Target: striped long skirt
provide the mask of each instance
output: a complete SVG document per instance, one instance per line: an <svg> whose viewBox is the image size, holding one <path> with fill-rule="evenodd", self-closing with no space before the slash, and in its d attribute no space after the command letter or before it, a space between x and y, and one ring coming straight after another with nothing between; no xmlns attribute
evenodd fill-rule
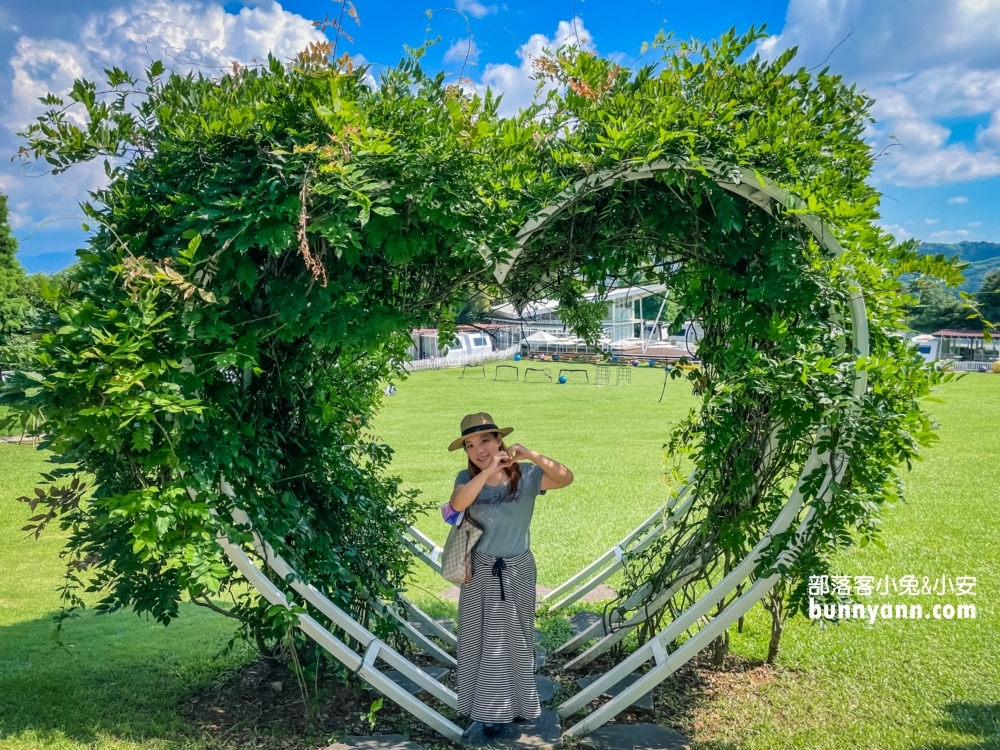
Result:
<svg viewBox="0 0 1000 750"><path fill-rule="evenodd" d="M534 675L535 668L534 619L536 600L536 568L531 549L510 558L491 557L473 550L473 574L470 582L460 587L457 641L457 664L456 685L458 712L476 721L500 723L510 722L517 716L527 719L537 718L541 712Z"/></svg>

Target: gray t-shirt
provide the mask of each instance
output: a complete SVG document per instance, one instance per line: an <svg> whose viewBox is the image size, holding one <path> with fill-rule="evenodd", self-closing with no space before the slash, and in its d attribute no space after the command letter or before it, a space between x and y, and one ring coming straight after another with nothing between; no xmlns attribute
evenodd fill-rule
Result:
<svg viewBox="0 0 1000 750"><path fill-rule="evenodd" d="M547 492L539 488L544 472L537 464L522 461L520 465L522 473L516 493L509 495L506 477L499 486L493 487L485 484L476 499L466 510L470 517L484 528L484 532L474 548L477 552L496 557L509 557L522 553L530 548L530 524L537 495ZM455 486L467 484L472 480L468 470L462 470L455 479Z"/></svg>

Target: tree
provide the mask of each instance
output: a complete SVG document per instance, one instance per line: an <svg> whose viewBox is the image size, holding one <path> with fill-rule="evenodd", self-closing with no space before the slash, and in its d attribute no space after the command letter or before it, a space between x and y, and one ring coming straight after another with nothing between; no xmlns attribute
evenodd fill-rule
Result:
<svg viewBox="0 0 1000 750"><path fill-rule="evenodd" d="M912 280L908 286L908 292L917 298L917 303L909 308L910 316L909 323L910 327L923 333L931 333L943 329L962 329L979 330L982 326L982 321L977 318L969 318L972 311L961 299L938 280L925 278Z"/></svg>
<svg viewBox="0 0 1000 750"><path fill-rule="evenodd" d="M977 294L977 300L980 306L980 311L986 320L995 325L1000 324L1000 268L988 273L985 278L981 289Z"/></svg>
<svg viewBox="0 0 1000 750"><path fill-rule="evenodd" d="M9 347L20 344L26 324L33 308L33 301L38 302L38 279L30 280L16 256L18 244L16 238L12 234L6 195L0 193L0 369L13 358Z"/></svg>

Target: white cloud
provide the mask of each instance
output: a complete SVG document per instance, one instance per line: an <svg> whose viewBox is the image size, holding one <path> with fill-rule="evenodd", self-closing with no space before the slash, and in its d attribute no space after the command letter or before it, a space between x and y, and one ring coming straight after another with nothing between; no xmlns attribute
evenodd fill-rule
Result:
<svg viewBox="0 0 1000 750"><path fill-rule="evenodd" d="M899 224L893 224L883 227L885 231L894 236L896 239L901 241L909 238L913 236L911 232L910 232Z"/></svg>
<svg viewBox="0 0 1000 750"><path fill-rule="evenodd" d="M443 58L444 62L466 62L470 65L476 65L481 51L476 44L473 38L463 38L454 42L445 53Z"/></svg>
<svg viewBox="0 0 1000 750"><path fill-rule="evenodd" d="M967 224L969 225L968 226L973 228L978 227L982 225L982 222L971 222Z"/></svg>
<svg viewBox="0 0 1000 750"><path fill-rule="evenodd" d="M918 186L935 185L981 178L1000 176L1000 154L993 152L971 152L962 144L953 144L942 149L919 152L906 158L900 158L887 174L891 181L898 185L914 187Z"/></svg>
<svg viewBox="0 0 1000 750"><path fill-rule="evenodd" d="M572 46L591 52L597 51L592 36L585 27L582 19L577 18L572 20L559 22L555 34L551 39L543 34L534 34L516 51L520 61L520 65L488 63L485 67L480 82L481 87L490 87L493 91L503 93L503 98L499 110L500 116L510 116L531 103L535 94L537 82L534 78L532 63L547 48L551 50L563 45Z"/></svg>
<svg viewBox="0 0 1000 750"><path fill-rule="evenodd" d="M939 223L939 219L931 219L928 218L924 220L927 225L933 225Z"/></svg>
<svg viewBox="0 0 1000 750"><path fill-rule="evenodd" d="M291 58L311 41L324 38L307 19L284 10L276 1L264 0L233 15L209 0L135 0L128 4L87 13L85 5L76 21L61 26L72 31L59 38L39 34L19 36L11 49L1 50L11 74L9 79L10 95L0 102L0 153L13 153L21 142L15 135L44 110L37 99L49 92L65 95L76 77L102 81L104 69L116 64L140 77L152 59L161 59L167 68L179 72L197 71L210 74L229 69L235 59L244 64L265 60L269 51L280 59ZM88 199L87 192L105 184L103 166L93 163L79 165L58 176L38 176L47 169L43 163L27 165L22 169L4 159L0 166L3 189L29 208L20 213L21 226L32 226L41 231L67 228L67 220L79 224L80 212L77 203Z"/></svg>
<svg viewBox="0 0 1000 750"><path fill-rule="evenodd" d="M482 18L489 14L497 12L497 6L493 5L485 6L477 0L456 0L456 9L460 12L465 13L476 18Z"/></svg>
<svg viewBox="0 0 1000 750"><path fill-rule="evenodd" d="M950 198L945 202L948 204L964 204L968 203L968 198L965 196L955 196Z"/></svg>
<svg viewBox="0 0 1000 750"><path fill-rule="evenodd" d="M989 148L1000 149L1000 109L993 112L988 127L982 130L977 133L977 143L983 148Z"/></svg>
<svg viewBox="0 0 1000 750"><path fill-rule="evenodd" d="M949 230L936 232L930 235L931 239L942 242L959 241L966 239L970 233L968 230L962 229L953 231Z"/></svg>
<svg viewBox="0 0 1000 750"><path fill-rule="evenodd" d="M881 0L877 3L860 0L791 0L782 34L762 41L757 50L767 59L796 44L800 51L793 66L829 65L834 72L843 74L849 82L856 82L877 100L872 111L878 123L867 131L876 152L880 152L894 134L904 148L890 150L878 163L877 174L896 184L911 186L945 183L1000 175L1000 0ZM977 116L988 113L992 115L990 127L979 132L975 144L949 142L950 132L934 120Z"/></svg>

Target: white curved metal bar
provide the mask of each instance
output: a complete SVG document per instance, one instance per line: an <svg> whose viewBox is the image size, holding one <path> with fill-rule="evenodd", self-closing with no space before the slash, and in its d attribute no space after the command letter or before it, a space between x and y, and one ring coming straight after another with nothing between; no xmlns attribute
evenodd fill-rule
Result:
<svg viewBox="0 0 1000 750"><path fill-rule="evenodd" d="M408 638L412 642L429 655L445 666L453 669L457 667L457 662L455 658L415 627L391 607L375 598L368 600L379 614L391 616L398 623Z"/></svg>
<svg viewBox="0 0 1000 750"><path fill-rule="evenodd" d="M573 652L583 644L607 632L607 627L602 619L589 626L554 650L553 654ZM649 592L651 587L648 582L643 584L617 608L608 614L608 622L609 626L621 621L622 617L620 612L629 610L639 604Z"/></svg>
<svg viewBox="0 0 1000 750"><path fill-rule="evenodd" d="M254 547L270 569L338 627L342 628L348 635L367 649L378 641L378 655L384 660L451 708L457 708L457 698L456 694L401 655L342 610L325 595L312 585L304 582L301 578L252 527L249 518L242 509L233 508L232 515L234 521L251 529ZM222 481L223 491L232 498L232 490L228 482Z"/></svg>
<svg viewBox="0 0 1000 750"><path fill-rule="evenodd" d="M616 683L624 674L628 674L651 658L655 659L656 666L605 704L565 731L563 735L583 735L603 724L679 669L726 630L767 594L780 578L780 573L775 573L767 578L755 581L748 590L672 654L666 655L665 647L700 618L687 615L697 608L703 610L699 616L703 616L714 602L710 602L707 608L698 606L715 596L704 597L667 628L617 666L561 706L557 711L561 717L568 716ZM796 531L796 539L776 558L782 562L789 562L793 559L800 540L806 534L816 511L815 507L810 507ZM830 486L827 480L817 496L818 501L825 498ZM834 473L840 478L846 465L845 458Z"/></svg>
<svg viewBox="0 0 1000 750"><path fill-rule="evenodd" d="M435 544L429 548L422 543L419 539L412 538L404 533L399 535L403 544L420 559L424 562L436 572L441 574L440 549Z"/></svg>
<svg viewBox="0 0 1000 750"><path fill-rule="evenodd" d="M568 591L573 591L551 607L551 611L558 611L577 601L623 567L627 546L643 533L649 531L628 553L636 553L647 547L674 525L679 517L688 510L693 502L693 496L689 496L690 484L685 484L679 491L676 497L656 511L638 527L627 535L617 544L577 574L543 597L543 602L553 599ZM685 501L680 508L659 524L655 522L685 496ZM587 581L581 587L572 590L582 581ZM603 568L610 563L610 567Z"/></svg>
<svg viewBox="0 0 1000 750"><path fill-rule="evenodd" d="M637 610L625 621L620 623L619 627L601 637L599 641L570 661L563 665L564 669L573 670L579 668L605 653L627 636L630 632L648 619L650 611L655 613L667 603L700 570L703 563L703 556L698 556L694 561L684 568L677 580L661 592L647 605ZM604 624L600 622L594 624L599 626Z"/></svg>
<svg viewBox="0 0 1000 750"><path fill-rule="evenodd" d="M402 657L395 660L392 649L375 637L370 641L363 658L338 639L326 628L308 614L300 613L298 619L301 630L351 670L359 673L367 682L429 726L455 742L461 742L463 730L444 716L425 704L375 668L374 663L379 656L389 664L398 661L398 669L411 679L422 677L437 682ZM259 570L242 549L234 545L225 536L219 535L218 542L231 561L257 591L274 605L289 607L285 593L280 590Z"/></svg>
<svg viewBox="0 0 1000 750"><path fill-rule="evenodd" d="M640 587L620 605L609 613L606 625L603 619L586 628L554 650L553 654L572 652L585 643L596 638L603 638L612 634L609 628L623 619L624 614L640 604L649 592L651 584L645 583ZM763 459L765 467L769 464L775 452L780 423L771 430ZM684 494L689 494L694 477L693 471L683 488L667 505L668 509L673 507ZM694 499L692 495L688 500L668 521L672 525L677 515L686 512ZM641 608L645 612L658 609L666 600L659 596L656 601ZM646 619L645 614L641 620L634 621L629 617L629 625L623 626L630 629ZM569 662L563 668L573 668L573 662ZM690 568L685 568L680 575L685 576ZM633 613L633 617L638 613Z"/></svg>
<svg viewBox="0 0 1000 750"><path fill-rule="evenodd" d="M659 666L659 654L665 654L664 648L704 616L750 575L758 563L760 554L775 536L785 532L803 504L802 487L810 473L827 462L827 472L817 498L823 498L828 491L831 477L827 454L819 455L814 448L806 463L806 467L789 499L762 540L755 546L754 551L699 600L681 613L673 622L620 663L559 706L556 712L562 717L570 716L651 658L656 658ZM771 583L762 589L755 583L706 627L702 629L685 644L693 643L688 652L691 658L715 638L704 636L710 626L724 629L737 620L738 614L730 618L731 613L738 611L737 604L759 594L745 609L763 597L780 576L776 575L765 580ZM611 700L613 713L602 713L603 720L593 723L598 712L594 712L565 733L586 732L603 723L631 702L621 703L617 700L623 693ZM793 542L778 556L785 560L795 547ZM800 524L797 532L800 537L807 527L807 520ZM635 693L630 688L629 693L633 699L645 693ZM686 660L676 665L675 669L684 664Z"/></svg>
<svg viewBox="0 0 1000 750"><path fill-rule="evenodd" d="M412 617L433 632L435 636L443 640L451 646L457 646L457 638L454 632L445 628L439 623L424 612L406 597L401 595L400 599L409 614Z"/></svg>
<svg viewBox="0 0 1000 750"><path fill-rule="evenodd" d="M443 552L443 548L439 546L429 537L414 526L411 525L407 527L407 533L411 535L419 544L425 548L432 559L439 564Z"/></svg>
<svg viewBox="0 0 1000 750"><path fill-rule="evenodd" d="M669 626L627 659L559 707L560 717L570 715L612 686L623 676L650 658L656 658L658 667L563 734L582 734L604 723L666 676L666 669L674 671L691 658L767 593L779 578L779 573L757 581L720 615L700 631L668 659L663 647L707 614L708 610L721 601L752 572L758 561L757 555L751 554L720 582ZM650 164L623 167L583 178L561 194L554 204L540 212L523 226L517 237L517 245L508 260L494 270L501 284L526 243L573 202L618 180L627 181L649 178L662 170L693 167L688 161L662 159ZM790 208L801 208L801 201L754 173L747 175L743 170L705 159L701 164L714 174L717 185L745 197L769 213L773 213L773 200ZM801 488L806 478L821 465L816 446L825 429L821 428L794 490L756 550L762 551L775 535L785 532L799 512L803 502ZM855 292L850 301L851 332L855 358L868 355L867 317L862 296ZM819 218L797 212L796 217L833 256L838 256L844 251ZM857 402L867 387L867 372L856 370L852 395ZM837 470L831 470L827 462L827 472L816 502L822 501ZM816 510L808 509L796 532L796 541L807 530ZM795 540L779 554L779 560L795 554ZM841 466L847 465L841 452L838 457Z"/></svg>

